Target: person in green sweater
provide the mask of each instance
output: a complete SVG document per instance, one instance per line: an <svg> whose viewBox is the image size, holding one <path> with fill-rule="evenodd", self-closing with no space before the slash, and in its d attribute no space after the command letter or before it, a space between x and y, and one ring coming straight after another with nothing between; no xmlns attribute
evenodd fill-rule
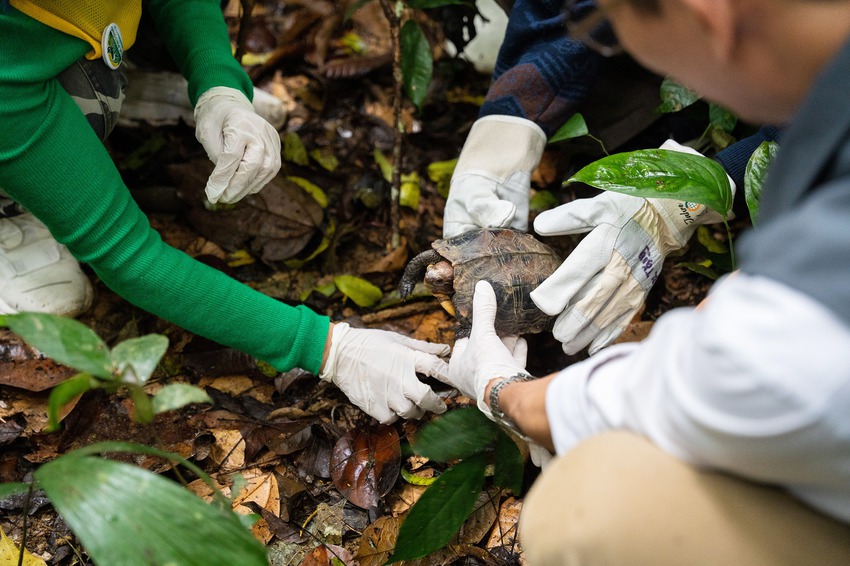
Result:
<svg viewBox="0 0 850 566"><path fill-rule="evenodd" d="M292 307L264 295L166 245L133 200L101 140L114 124L121 98L123 50L132 46L142 8L141 0L120 3L67 0L0 0L0 188L15 204L0 207L0 265L0 313L36 311L75 316L91 305L91 286L76 261L85 262L106 285L128 301L187 330L249 354L283 372L297 366L336 384L354 404L381 422L421 417L425 411L442 412L446 408L439 396L417 378L417 373L446 380L448 348L385 331L351 328L346 322L334 323L303 305ZM231 54L229 37L217 0L151 0L144 3L189 86L189 96L195 107L196 136L216 165L205 190L210 201L230 203L261 189L280 168L280 139L277 131L252 110L252 82ZM93 97L75 91L80 85L90 87Z"/></svg>

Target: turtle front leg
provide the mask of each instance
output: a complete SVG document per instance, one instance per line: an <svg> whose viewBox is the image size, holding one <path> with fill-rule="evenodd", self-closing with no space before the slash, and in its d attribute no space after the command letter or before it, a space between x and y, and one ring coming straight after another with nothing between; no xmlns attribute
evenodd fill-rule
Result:
<svg viewBox="0 0 850 566"><path fill-rule="evenodd" d="M430 249L415 256L407 265L399 283L399 292L402 300L406 300L412 293L417 282L422 280L427 266L442 259L436 250Z"/></svg>

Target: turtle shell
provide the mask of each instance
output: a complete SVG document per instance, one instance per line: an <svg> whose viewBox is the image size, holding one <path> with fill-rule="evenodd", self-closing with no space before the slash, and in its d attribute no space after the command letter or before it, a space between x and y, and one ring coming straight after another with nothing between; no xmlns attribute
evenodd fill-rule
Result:
<svg viewBox="0 0 850 566"><path fill-rule="evenodd" d="M435 241L432 245L433 249L452 264L454 271L454 293L452 300L459 323L458 336L467 335L471 325L473 296L476 283L481 279L490 282L495 292L498 307L495 324L498 335L539 333L552 327L553 318L539 310L530 298L530 293L560 266L561 260L553 250L530 234L510 229L484 229L471 231L450 238Z"/></svg>

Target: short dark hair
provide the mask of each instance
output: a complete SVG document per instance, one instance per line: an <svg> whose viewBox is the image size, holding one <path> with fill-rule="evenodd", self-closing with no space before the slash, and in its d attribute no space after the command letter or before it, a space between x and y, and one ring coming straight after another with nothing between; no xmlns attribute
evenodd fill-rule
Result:
<svg viewBox="0 0 850 566"><path fill-rule="evenodd" d="M660 5L659 0L628 0L631 5L637 10L646 13L650 13L655 14L660 11Z"/></svg>

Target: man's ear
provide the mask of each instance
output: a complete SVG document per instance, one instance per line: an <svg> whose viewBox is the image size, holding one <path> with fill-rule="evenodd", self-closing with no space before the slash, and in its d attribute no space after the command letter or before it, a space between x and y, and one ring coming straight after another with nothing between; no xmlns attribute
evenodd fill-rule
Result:
<svg viewBox="0 0 850 566"><path fill-rule="evenodd" d="M724 61L731 59L737 40L737 12L735 6L736 0L679 0L689 8L697 19L698 23L703 26L708 35L711 39L712 49L717 57Z"/></svg>

